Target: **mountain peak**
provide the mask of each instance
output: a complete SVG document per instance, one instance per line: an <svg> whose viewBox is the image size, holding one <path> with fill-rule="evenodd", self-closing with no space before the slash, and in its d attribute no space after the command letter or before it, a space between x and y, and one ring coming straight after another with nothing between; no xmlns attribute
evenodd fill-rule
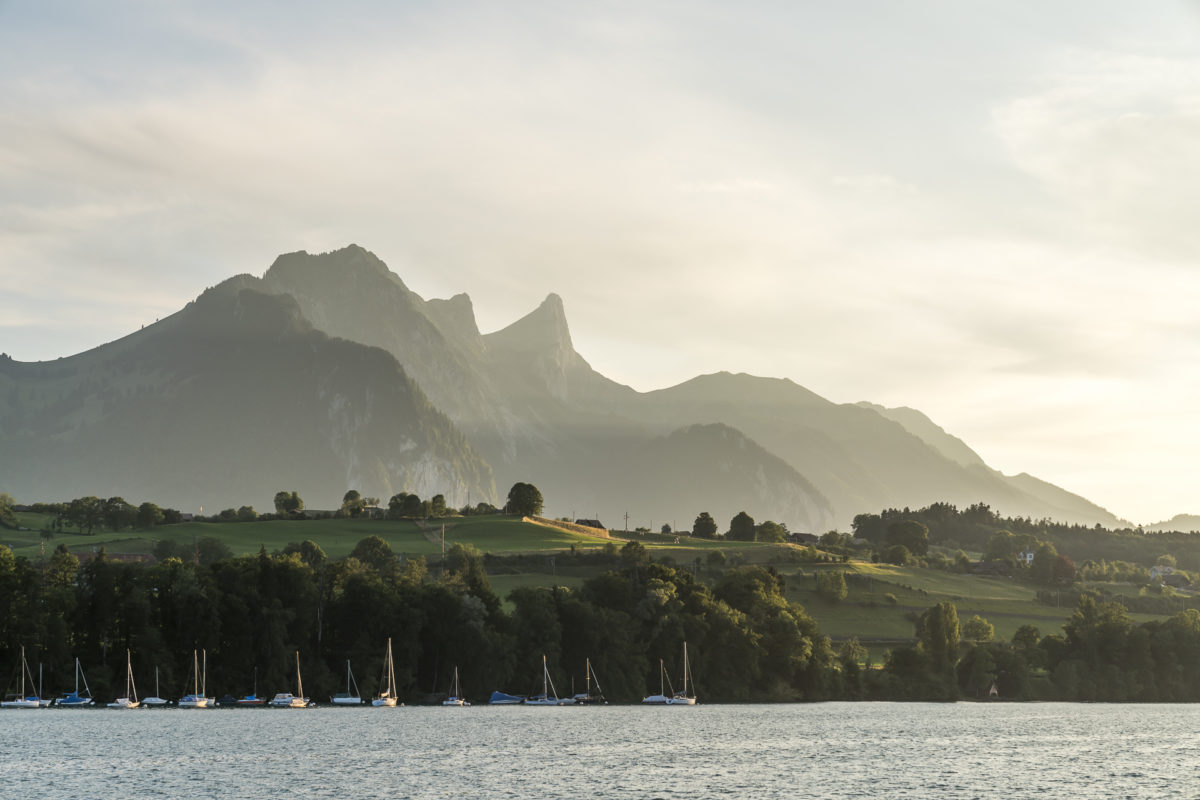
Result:
<svg viewBox="0 0 1200 800"><path fill-rule="evenodd" d="M563 302L559 295L550 292L536 309L505 328L490 334L486 337L490 345L511 351L553 351L565 353L574 351Z"/></svg>

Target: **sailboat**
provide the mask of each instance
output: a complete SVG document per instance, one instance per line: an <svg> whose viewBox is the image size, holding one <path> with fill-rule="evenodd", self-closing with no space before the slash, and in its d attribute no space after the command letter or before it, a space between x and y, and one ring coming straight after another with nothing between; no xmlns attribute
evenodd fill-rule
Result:
<svg viewBox="0 0 1200 800"><path fill-rule="evenodd" d="M347 683L346 692L335 694L331 699L331 703L335 705L361 705L363 702L351 670L351 663L349 658L346 663L347 667ZM350 690L353 685L353 691Z"/></svg>
<svg viewBox="0 0 1200 800"><path fill-rule="evenodd" d="M303 696L303 691L300 670L299 651L296 651L297 691L295 695L289 692L276 694L271 701L271 706L279 708L308 708L311 704L308 698Z"/></svg>
<svg viewBox="0 0 1200 800"><path fill-rule="evenodd" d="M141 707L136 695L136 689L133 677L130 652L127 648L127 663L125 695L107 704L108 708L117 709L136 709Z"/></svg>
<svg viewBox="0 0 1200 800"><path fill-rule="evenodd" d="M234 704L240 707L246 707L263 706L268 702L265 697L260 698L257 694L257 667L255 667L254 674L254 679L253 690L251 694L237 699Z"/></svg>
<svg viewBox="0 0 1200 800"><path fill-rule="evenodd" d="M214 698L206 697L206 681L207 665L206 650L203 651L203 673L201 669L197 654L194 649L192 674L193 680L193 692L182 697L178 703L178 708L206 708L214 705Z"/></svg>
<svg viewBox="0 0 1200 800"><path fill-rule="evenodd" d="M86 678L82 671L79 659L75 658L75 688L73 692L57 699L55 705L61 708L75 708L91 706L94 702L89 688L86 681ZM80 695L79 690L79 684L82 677L86 695Z"/></svg>
<svg viewBox="0 0 1200 800"><path fill-rule="evenodd" d="M545 706L567 705L573 702L571 699L559 699L549 675L548 668L545 655L543 655L543 691L540 695L536 695L528 698L524 701L526 705Z"/></svg>
<svg viewBox="0 0 1200 800"><path fill-rule="evenodd" d="M383 686L377 697L372 700L372 707L396 707L398 699L397 695L392 648L392 641L390 636L387 641L387 647L381 682Z"/></svg>
<svg viewBox="0 0 1200 800"><path fill-rule="evenodd" d="M665 666L662 659L660 659L660 694L647 696L643 699L642 704L667 705L696 705L696 698L688 693L688 685L691 679L690 669L686 641L683 646L683 691L675 692L666 673ZM670 694L665 693L662 683L665 679L666 687L671 690Z"/></svg>
<svg viewBox="0 0 1200 800"><path fill-rule="evenodd" d="M24 645L21 650L21 683L20 694L14 699L0 702L0 707L20 709L43 707L43 702L38 694L26 694L26 678L28 677L29 688L33 689L33 680L26 660Z"/></svg>
<svg viewBox="0 0 1200 800"><path fill-rule="evenodd" d="M156 690L154 696L143 698L142 704L149 707L164 707L170 704L168 700L160 696L159 677L159 669L156 665L155 670L155 678Z"/></svg>
<svg viewBox="0 0 1200 800"><path fill-rule="evenodd" d="M581 705L602 704L608 704L593 670L590 665L590 657L585 660L585 671L586 691L583 693L575 693L572 698L575 704ZM595 683L595 692L593 695L592 686L593 680Z"/></svg>
<svg viewBox="0 0 1200 800"><path fill-rule="evenodd" d="M447 699L442 702L442 706L469 706L470 704L461 695L461 690L459 680L458 668L456 665L454 669L453 688L451 695Z"/></svg>

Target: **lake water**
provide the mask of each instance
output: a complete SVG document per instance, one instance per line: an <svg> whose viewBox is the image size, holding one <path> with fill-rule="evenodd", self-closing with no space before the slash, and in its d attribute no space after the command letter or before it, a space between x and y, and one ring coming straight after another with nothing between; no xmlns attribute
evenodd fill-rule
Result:
<svg viewBox="0 0 1200 800"><path fill-rule="evenodd" d="M386 709L41 710L0 712L0 797L39 800L43 798L389 798L1043 798L1195 798L1200 796L1200 706L1152 705L826 703L822 704L671 707L417 707Z"/></svg>

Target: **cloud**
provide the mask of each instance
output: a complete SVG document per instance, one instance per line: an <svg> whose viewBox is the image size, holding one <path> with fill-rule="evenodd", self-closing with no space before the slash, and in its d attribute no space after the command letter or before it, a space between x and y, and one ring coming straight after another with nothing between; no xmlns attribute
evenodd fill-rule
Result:
<svg viewBox="0 0 1200 800"><path fill-rule="evenodd" d="M996 131L1018 168L1035 180L1046 195L1062 205L1079 239L1099 240L1143 254L1153 253L1164 259L1193 260L1200 255L1200 233L1189 211L1200 201L1200 153L1194 145L1200 135L1200 59L1188 56L1170 57L1115 52L1074 50L1066 54L1038 91L999 105L992 114Z"/></svg>
<svg viewBox="0 0 1200 800"><path fill-rule="evenodd" d="M1186 404L1148 391L1166 385L1181 397L1200 398L1190 378L1200 332L1188 326L1198 234L1188 215L1198 199L1199 68L1186 49L1153 53L1166 23L1130 11L1151 45L1121 47L1107 18L1038 12L1037 25L999 13L982 31L975 10L915 14L886 3L876 7L887 24L863 25L863 14L796 6L698 4L685 14L653 2L619 13L546 4L364 4L354 8L182 5L54 12L49 6L3 8L11 31L0 50L0 287L22 310L20 326L6 326L4 348L19 358L43 358L85 348L166 314L231 273L262 272L278 252L361 244L377 252L415 290L428 297L470 291L484 331L503 327L555 291L564 297L577 346L600 371L645 390L723 368L791 378L831 398L917 406L1007 470L1070 478L1096 499L1131 496L1122 477L1128 453L1156 439L1149 420L1186 429Z"/></svg>

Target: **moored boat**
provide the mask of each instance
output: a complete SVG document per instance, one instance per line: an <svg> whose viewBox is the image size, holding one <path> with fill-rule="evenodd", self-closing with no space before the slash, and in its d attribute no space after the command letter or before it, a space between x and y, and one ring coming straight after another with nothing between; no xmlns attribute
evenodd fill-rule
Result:
<svg viewBox="0 0 1200 800"><path fill-rule="evenodd" d="M524 704L538 706L551 706L568 705L573 704L573 700L566 698L559 698L554 687L552 680L549 675L546 657L543 653L543 691L541 694L532 696L525 699Z"/></svg>
<svg viewBox="0 0 1200 800"><path fill-rule="evenodd" d="M460 707L471 705L461 695L461 689L459 679L458 667L455 665L452 685L452 692L442 703L443 706L456 706Z"/></svg>
<svg viewBox="0 0 1200 800"><path fill-rule="evenodd" d="M33 689L33 682L26 659L24 646L21 646L21 685L19 694L14 698L0 702L0 708L17 709L28 709L45 707L49 703L41 699L40 694L28 694L26 681L28 677L28 689Z"/></svg>
<svg viewBox="0 0 1200 800"><path fill-rule="evenodd" d="M346 692L336 694L330 698L332 704L337 705L362 705L363 701L359 693L358 687L351 670L351 663L349 659L346 661L347 677L347 681Z"/></svg>
<svg viewBox="0 0 1200 800"><path fill-rule="evenodd" d="M664 663L660 658L660 694L647 696L642 700L642 704L661 705L695 705L697 701L694 694L688 694L688 685L691 680L690 667L686 641L683 646L683 691L675 692L666 671ZM667 688L671 690L669 694L663 688ZM664 679L667 684L663 686Z"/></svg>
<svg viewBox="0 0 1200 800"><path fill-rule="evenodd" d="M127 662L125 695L116 699L112 702L107 704L108 708L112 709L127 710L140 708L141 705L137 698L135 685L133 677L130 652L127 648Z"/></svg>
<svg viewBox="0 0 1200 800"><path fill-rule="evenodd" d="M489 705L517 705L525 703L525 697L508 694L497 690L492 693L488 702Z"/></svg>
<svg viewBox="0 0 1200 800"><path fill-rule="evenodd" d="M252 693L235 700L233 704L240 707L260 707L267 704L269 698L257 696L257 667L255 667L253 689Z"/></svg>
<svg viewBox="0 0 1200 800"><path fill-rule="evenodd" d="M91 706L95 703L86 681L86 677L83 673L79 659L75 658L75 688L73 692L58 698L55 702L55 706L59 708L78 708ZM82 678L85 693L81 695L79 689L79 683Z"/></svg>
<svg viewBox="0 0 1200 800"><path fill-rule="evenodd" d="M207 660L206 650L203 650L203 666L202 671L196 651L193 650L193 665L191 673L193 680L193 692L185 695L178 701L178 707L183 709L194 708L204 708L213 707L216 698L209 698L206 694Z"/></svg>
<svg viewBox="0 0 1200 800"><path fill-rule="evenodd" d="M575 693L572 698L573 702L578 705L590 705L607 704L598 680L590 664L590 658L585 659L585 672L586 690L582 693ZM593 682L596 687L593 692Z"/></svg>
<svg viewBox="0 0 1200 800"><path fill-rule="evenodd" d="M159 677L159 669L156 665L155 670L155 682L156 688L155 695L141 699L142 704L148 707L164 707L169 705L169 701L160 696Z"/></svg>
<svg viewBox="0 0 1200 800"><path fill-rule="evenodd" d="M297 693L293 694L289 692L279 693L274 696L270 703L271 707L282 708L306 708L312 705L308 697L303 696L303 690L300 670L299 651L296 651Z"/></svg>
<svg viewBox="0 0 1200 800"><path fill-rule="evenodd" d="M391 638L387 639L387 645L381 681L382 687L377 695L372 701L372 707L396 707L398 702L394 669Z"/></svg>

